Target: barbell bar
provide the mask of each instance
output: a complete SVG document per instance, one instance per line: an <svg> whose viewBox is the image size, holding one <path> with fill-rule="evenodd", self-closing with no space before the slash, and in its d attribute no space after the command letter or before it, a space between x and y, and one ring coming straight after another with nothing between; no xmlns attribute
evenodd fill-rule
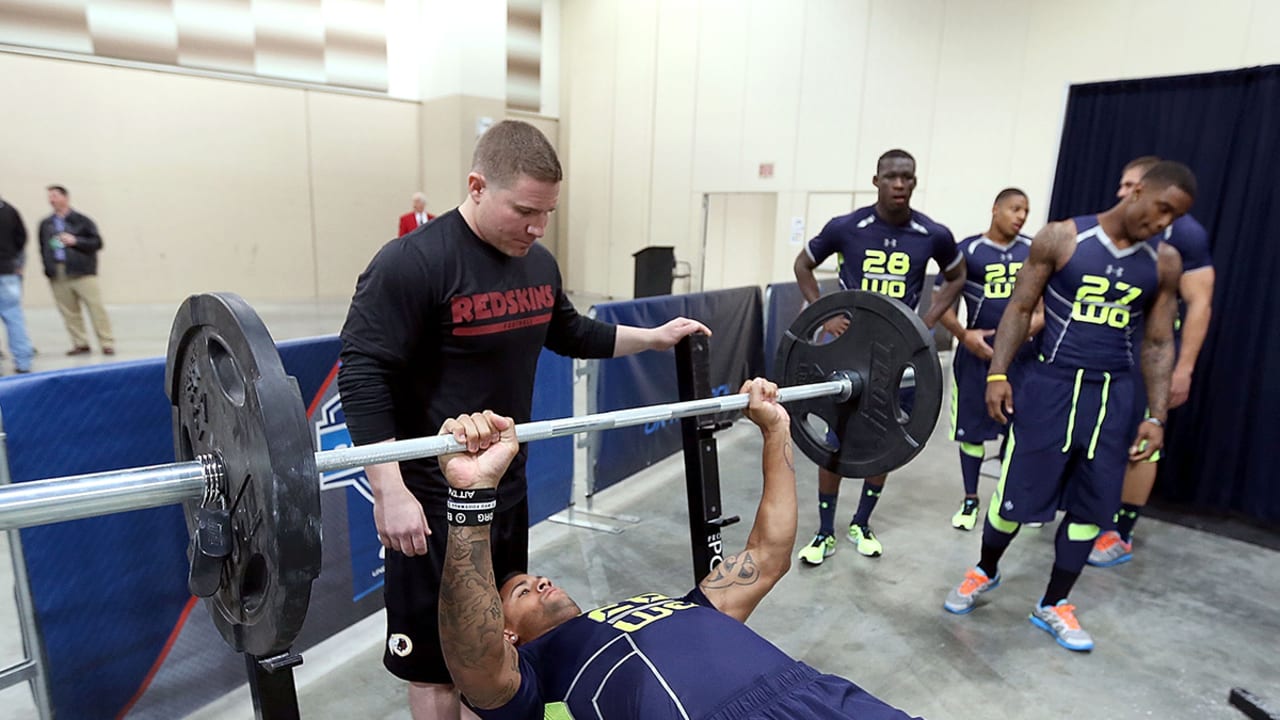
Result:
<svg viewBox="0 0 1280 720"><path fill-rule="evenodd" d="M205 490L207 475L220 460L216 457L205 456L197 460L31 481L0 488L0 530L21 528L200 500ZM750 400L744 393L640 407L581 416L521 423L516 426L517 440L523 443L696 416L743 410ZM439 435L315 452L316 471L322 473L384 463L434 457L466 450L466 446L450 435ZM840 371L827 381L781 388L778 401L785 403L828 396L843 403L861 393L863 384L859 375ZM911 385L913 378L912 368L905 369L903 385Z"/></svg>

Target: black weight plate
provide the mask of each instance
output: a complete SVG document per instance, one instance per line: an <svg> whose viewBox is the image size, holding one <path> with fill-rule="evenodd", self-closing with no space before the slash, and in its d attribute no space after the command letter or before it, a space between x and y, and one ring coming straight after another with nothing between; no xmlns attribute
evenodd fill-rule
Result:
<svg viewBox="0 0 1280 720"><path fill-rule="evenodd" d="M245 301L230 292L190 296L179 309L170 334L165 387L173 407L175 454L180 462L208 452L221 458L226 469L227 503L231 511L232 541L217 592L205 600L217 629L234 649L260 657L288 650L300 630L308 608L312 583L321 568L321 512L319 483L304 405L295 380L286 375L274 343L261 319ZM185 506L189 531L195 532L194 501Z"/></svg>
<svg viewBox="0 0 1280 720"><path fill-rule="evenodd" d="M863 378L863 391L843 403L830 396L789 403L793 438L799 448L816 463L844 477L862 478L886 473L907 463L920 452L935 427L942 403L943 376L932 335L917 314L901 302L875 293L847 290L822 297L799 315L779 344L776 366L782 386L822 382L838 371L850 371ZM908 416L899 409L899 384L907 367L915 370L915 406ZM824 322L842 313L851 320L848 331L824 344L821 329Z"/></svg>

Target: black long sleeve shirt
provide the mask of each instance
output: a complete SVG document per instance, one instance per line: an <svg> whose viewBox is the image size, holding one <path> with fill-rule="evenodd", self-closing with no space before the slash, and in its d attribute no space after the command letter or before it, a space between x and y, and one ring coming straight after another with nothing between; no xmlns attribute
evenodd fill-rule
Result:
<svg viewBox="0 0 1280 720"><path fill-rule="evenodd" d="M542 346L571 357L600 358L613 355L616 327L580 315L563 292L559 270L551 253L536 243L524 258L509 257L478 238L455 209L383 247L360 277L341 335L343 346L338 381L348 428L355 445L434 434L447 418L488 409L526 423L530 419L536 363ZM435 458L401 463L402 476L430 515L443 515L447 486ZM526 495L524 469L526 452L523 447L499 486L499 510L513 506Z"/></svg>

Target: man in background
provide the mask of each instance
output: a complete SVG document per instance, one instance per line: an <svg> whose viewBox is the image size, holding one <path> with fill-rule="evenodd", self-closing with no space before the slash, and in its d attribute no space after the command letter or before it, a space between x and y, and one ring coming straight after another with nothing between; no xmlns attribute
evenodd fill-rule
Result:
<svg viewBox="0 0 1280 720"><path fill-rule="evenodd" d="M1005 435L1006 428L991 418L986 409L985 394L989 363L993 355L993 337L1013 291L1015 277L1030 253L1031 238L1020 233L1030 210L1025 192L1016 188L1006 188L998 193L993 204L991 224L985 233L968 237L959 243L960 254L965 258L967 277L963 295L966 306L966 323L962 325L955 310L948 307L939 320L959 341L952 360L954 384L951 400L952 439L959 445L964 497L961 507L952 518L953 528L967 531L975 528L979 510L978 487L981 467L985 454L984 443ZM1007 374L1015 378L1035 355L1030 343L1024 343ZM1030 333L1033 337L1043 327L1043 311L1033 314Z"/></svg>
<svg viewBox="0 0 1280 720"><path fill-rule="evenodd" d="M425 195L421 192L417 192L412 195L412 212L400 216L398 236L402 236L433 219L435 216L427 212Z"/></svg>
<svg viewBox="0 0 1280 720"><path fill-rule="evenodd" d="M1180 258L1182 273L1178 287L1178 316L1175 321L1175 342L1178 349L1169 392L1169 409L1176 408L1186 402L1197 358L1206 336L1211 315L1215 277L1207 231L1194 217L1186 213L1150 242L1171 247ZM1157 475L1157 463L1161 456L1158 452L1143 462L1129 464L1125 472L1121 504L1116 517L1116 527L1099 536L1088 559L1089 564L1098 567L1110 567L1127 562L1132 558L1132 539L1134 527L1152 491ZM1125 165L1116 197L1125 199L1148 170L1161 160L1157 156L1142 156ZM1135 385L1136 408L1145 408L1145 388L1137 375Z"/></svg>
<svg viewBox="0 0 1280 720"><path fill-rule="evenodd" d="M94 220L71 208L67 189L59 184L47 187L49 202L54 214L42 220L39 231L42 260L56 303L72 341L72 348L65 354L72 356L87 354L90 348L82 313L82 305L87 308L103 355L114 355L114 339L97 280L97 255L104 245Z"/></svg>
<svg viewBox="0 0 1280 720"><path fill-rule="evenodd" d="M842 288L875 292L916 308L924 290L928 260L936 262L945 279L923 321L930 329L959 296L965 284L966 268L951 231L909 205L917 182L915 157L902 149L892 149L880 156L872 183L878 190L877 203L833 219L799 252L793 267L798 284L807 304L817 301L821 293L813 270L834 253L840 257L839 277ZM826 468L819 468L819 528L810 544L798 553L801 560L811 565L819 565L836 550L835 515L842 477ZM847 531L847 536L862 556L879 557L884 548L871 529L870 518L889 475L885 474L864 479L858 504ZM824 331L837 336L848 330L849 319L842 314L825 321ZM914 387L901 393L901 407L909 414L914 405Z"/></svg>
<svg viewBox="0 0 1280 720"><path fill-rule="evenodd" d="M33 351L25 325L25 320L22 308L22 273L27 233L23 220L17 210L0 198L0 318L6 326L10 351L14 358L15 372L26 373L31 371Z"/></svg>

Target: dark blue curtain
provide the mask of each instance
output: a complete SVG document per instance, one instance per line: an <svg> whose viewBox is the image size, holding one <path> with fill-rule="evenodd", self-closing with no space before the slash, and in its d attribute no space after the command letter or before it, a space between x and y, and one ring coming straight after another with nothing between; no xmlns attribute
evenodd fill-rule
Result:
<svg viewBox="0 0 1280 720"><path fill-rule="evenodd" d="M1211 327L1197 365L1190 400L1171 417L1166 453L1156 491L1158 498L1197 510L1236 513L1270 524L1280 524L1280 489L1275 466L1280 449L1280 307L1274 287L1280 275L1280 65L1226 72L1079 85L1071 87L1050 211L1053 220L1110 208L1123 164L1136 156L1153 154L1187 163L1198 175L1199 193L1192 213L1210 232L1217 278Z"/></svg>

